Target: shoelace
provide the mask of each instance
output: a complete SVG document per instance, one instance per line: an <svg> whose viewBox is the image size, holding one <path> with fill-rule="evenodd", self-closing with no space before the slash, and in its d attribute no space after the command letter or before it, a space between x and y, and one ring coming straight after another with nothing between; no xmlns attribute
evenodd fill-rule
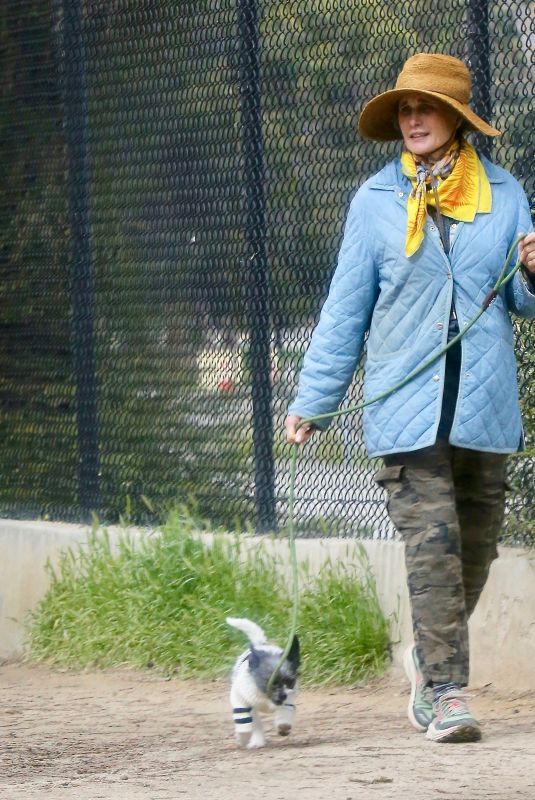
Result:
<svg viewBox="0 0 535 800"><path fill-rule="evenodd" d="M469 712L464 695L458 692L448 692L438 698L437 703L442 716L462 716L470 713Z"/></svg>

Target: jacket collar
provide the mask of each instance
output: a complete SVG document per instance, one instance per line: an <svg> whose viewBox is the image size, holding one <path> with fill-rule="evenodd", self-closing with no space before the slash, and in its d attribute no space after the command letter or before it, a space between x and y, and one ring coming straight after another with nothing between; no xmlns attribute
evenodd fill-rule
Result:
<svg viewBox="0 0 535 800"><path fill-rule="evenodd" d="M398 191L404 188L410 192L411 186L409 178L403 174L401 167L401 162L399 156L391 161L379 172L369 179L369 187L373 189L388 190L394 190ZM481 160L490 183L504 183L506 174L503 169L495 165L482 155L478 154Z"/></svg>

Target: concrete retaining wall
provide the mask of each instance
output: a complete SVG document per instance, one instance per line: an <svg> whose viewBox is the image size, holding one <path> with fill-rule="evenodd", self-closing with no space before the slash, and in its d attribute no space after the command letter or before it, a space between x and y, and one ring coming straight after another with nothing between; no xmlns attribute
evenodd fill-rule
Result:
<svg viewBox="0 0 535 800"><path fill-rule="evenodd" d="M500 557L492 566L489 580L470 623L472 663L471 684L478 685L493 683L500 688L535 689L535 553L509 548L501 548ZM88 527L60 523L0 520L0 657L11 659L21 657L24 651L24 623L28 612L33 609L45 593L48 585L48 576L45 570L46 561L57 564L60 552L69 547L77 547L87 539ZM378 597L385 615L392 619L392 639L394 643L394 662L400 665L403 649L411 642L412 630L402 543L395 541L364 541L363 545L376 580ZM297 540L296 547L299 561L306 560L311 573L317 572L326 560L355 560L355 543L350 540ZM244 536L247 547L257 547L260 542L287 562L287 541ZM113 543L121 534L121 529L109 528L108 533ZM131 536L141 536L143 532L130 528Z"/></svg>

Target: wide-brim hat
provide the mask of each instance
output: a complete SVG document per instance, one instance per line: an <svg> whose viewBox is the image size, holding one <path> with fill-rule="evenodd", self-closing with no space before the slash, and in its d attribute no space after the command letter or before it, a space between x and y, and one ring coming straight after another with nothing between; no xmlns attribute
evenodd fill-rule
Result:
<svg viewBox="0 0 535 800"><path fill-rule="evenodd" d="M442 54L432 54L420 53L409 58L405 63L393 89L380 94L370 100L364 108L360 116L358 126L359 133L364 137L380 141L390 141L401 139L402 135L397 124L397 112L400 98L408 92L412 92L429 96L434 98L455 110L466 122L469 128L480 132L488 136L498 136L502 134L478 116L468 105L470 97L472 81L468 69L462 61L454 57Z"/></svg>

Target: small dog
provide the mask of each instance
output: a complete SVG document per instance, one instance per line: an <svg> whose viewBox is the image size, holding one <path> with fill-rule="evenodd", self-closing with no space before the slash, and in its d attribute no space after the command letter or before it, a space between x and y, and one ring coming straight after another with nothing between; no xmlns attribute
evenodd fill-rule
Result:
<svg viewBox="0 0 535 800"><path fill-rule="evenodd" d="M232 707L236 738L239 745L250 749L263 747L265 743L264 731L259 711L274 712L274 723L279 735L286 736L290 733L295 715L295 700L298 668L300 661L298 637L294 637L288 656L281 666L268 693L268 682L282 655L282 649L267 642L264 632L258 625L248 619L227 617L226 622L244 633L249 638L250 648L239 656L232 671L231 679L230 702Z"/></svg>

